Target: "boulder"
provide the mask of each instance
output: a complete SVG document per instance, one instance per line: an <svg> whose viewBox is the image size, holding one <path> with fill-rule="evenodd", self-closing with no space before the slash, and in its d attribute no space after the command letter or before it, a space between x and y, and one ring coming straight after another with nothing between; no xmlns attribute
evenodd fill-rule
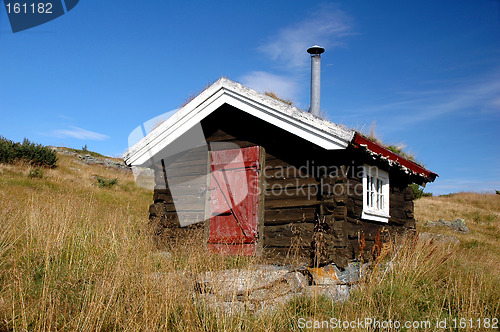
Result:
<svg viewBox="0 0 500 332"><path fill-rule="evenodd" d="M470 232L466 224L464 219L459 218L449 222L451 221L447 221L444 219L440 219L436 222L431 220L427 220L426 225L428 227L437 227L435 226L443 227L447 227L457 232L469 233Z"/></svg>
<svg viewBox="0 0 500 332"><path fill-rule="evenodd" d="M419 239L428 242L434 241L435 242L446 242L450 243L455 244L455 245L460 244L460 240L459 240L455 237L447 235L434 233L422 232L420 233L419 234Z"/></svg>
<svg viewBox="0 0 500 332"><path fill-rule="evenodd" d="M266 312L286 303L296 296L325 296L336 301L344 301L349 295L350 286L346 284L338 285L331 281L337 273L334 266L327 267L325 276L323 280L325 284L310 286L312 270L306 268L292 269L286 267L270 265L260 265L252 269L235 269L220 271L213 271L200 274L196 277L195 290L195 300L198 305L206 305L211 308L229 314L240 314L244 309L258 313ZM344 271L336 270L346 280ZM316 276L316 283L320 280ZM337 277L336 282L340 282Z"/></svg>
<svg viewBox="0 0 500 332"><path fill-rule="evenodd" d="M318 268L308 268L309 271L312 277L313 284L318 285L334 285L345 284L350 285L359 282L362 267L360 262L350 262L344 270L339 269L334 263L330 264L326 266Z"/></svg>

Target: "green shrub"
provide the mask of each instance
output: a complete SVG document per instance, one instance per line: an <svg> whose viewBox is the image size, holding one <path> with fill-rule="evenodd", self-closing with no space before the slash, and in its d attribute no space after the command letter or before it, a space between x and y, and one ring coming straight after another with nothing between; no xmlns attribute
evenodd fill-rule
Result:
<svg viewBox="0 0 500 332"><path fill-rule="evenodd" d="M422 187L417 184L413 183L411 186L413 190L413 197L415 200L421 198L423 195L423 187Z"/></svg>
<svg viewBox="0 0 500 332"><path fill-rule="evenodd" d="M433 195L434 194L430 193L423 192L424 188L417 184L413 183L411 186L413 190L413 197L415 200L418 199L422 197L432 197Z"/></svg>
<svg viewBox="0 0 500 332"><path fill-rule="evenodd" d="M117 178L111 179L107 179L99 176L95 176L95 177L97 181L97 185L101 188L110 188L117 184L118 183L118 179Z"/></svg>
<svg viewBox="0 0 500 332"><path fill-rule="evenodd" d="M0 162L5 163L9 163L13 162L14 158L14 142L11 141L4 138L0 136Z"/></svg>
<svg viewBox="0 0 500 332"><path fill-rule="evenodd" d="M38 167L28 173L28 177L33 178L42 178L44 174L40 167Z"/></svg>
<svg viewBox="0 0 500 332"><path fill-rule="evenodd" d="M42 145L31 142L27 139L24 139L22 143L16 143L0 136L0 162L7 163L11 163L17 160L25 160L34 166L45 167L55 167L57 160L57 153L49 148Z"/></svg>

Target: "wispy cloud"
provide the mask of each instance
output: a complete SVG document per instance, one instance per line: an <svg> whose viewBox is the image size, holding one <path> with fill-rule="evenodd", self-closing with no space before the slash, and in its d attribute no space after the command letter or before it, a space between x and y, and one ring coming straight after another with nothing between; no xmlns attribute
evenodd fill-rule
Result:
<svg viewBox="0 0 500 332"><path fill-rule="evenodd" d="M425 191L431 192L435 194L443 194L461 192L465 191L482 192L494 192L500 185L500 181L490 181L472 180L460 178L455 178L453 179L439 179L438 182L427 185Z"/></svg>
<svg viewBox="0 0 500 332"><path fill-rule="evenodd" d="M351 19L342 11L331 5L326 5L320 7L306 19L284 28L279 31L275 34L269 37L268 41L258 48L262 53L274 60L278 61L287 67L293 69L304 67L308 64L309 58L306 53L306 49L314 44L318 44L328 49L342 45L342 38L351 34Z"/></svg>
<svg viewBox="0 0 500 332"><path fill-rule="evenodd" d="M95 140L100 141L104 140L109 139L109 136L102 134L94 132L78 127L72 126L67 129L63 129L55 130L51 132L51 136L62 138L68 137L73 138L84 140Z"/></svg>
<svg viewBox="0 0 500 332"><path fill-rule="evenodd" d="M391 122L390 127L394 130L402 130L412 125L452 114L473 112L476 115L483 113L500 115L500 76L498 71L495 75L489 75L469 81L465 83L461 82L441 82L435 89L425 89L402 92L398 101L386 104L372 105L355 109L346 110L347 118L360 118L371 119L382 116L391 116ZM399 126L392 126L395 122Z"/></svg>
<svg viewBox="0 0 500 332"><path fill-rule="evenodd" d="M276 75L261 71L255 71L243 76L241 80L243 84L262 92L269 91L275 92L276 94L282 98L289 99L293 99L296 94L298 90L298 84L293 78L284 76Z"/></svg>
<svg viewBox="0 0 500 332"><path fill-rule="evenodd" d="M273 61L275 68L282 71L282 74L271 73L263 71L253 71L243 76L241 80L244 84L260 91L270 90L277 93L280 97L295 100L300 91L298 83L304 80L304 74L308 72L310 58L306 51L308 47L318 44L328 50L342 46L342 38L352 34L351 19L342 11L331 5L320 6L305 19L285 27L270 35L265 42L258 47L258 51Z"/></svg>

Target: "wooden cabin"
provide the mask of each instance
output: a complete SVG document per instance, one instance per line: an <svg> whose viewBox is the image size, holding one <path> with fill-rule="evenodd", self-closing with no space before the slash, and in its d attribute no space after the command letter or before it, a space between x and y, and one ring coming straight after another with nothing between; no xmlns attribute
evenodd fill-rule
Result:
<svg viewBox="0 0 500 332"><path fill-rule="evenodd" d="M274 262L287 262L286 258L295 255L311 264L327 264L332 262L343 268L350 260L371 254L385 234L399 233L415 228L412 183L423 184L434 180L437 175L372 141L350 129L319 118L276 99L255 91L223 77L209 87L126 152L124 158L128 165L153 168L155 172L154 200L150 208L150 221L156 225L158 235L170 228L183 229L197 227L204 231L208 250L249 255L262 254Z"/></svg>

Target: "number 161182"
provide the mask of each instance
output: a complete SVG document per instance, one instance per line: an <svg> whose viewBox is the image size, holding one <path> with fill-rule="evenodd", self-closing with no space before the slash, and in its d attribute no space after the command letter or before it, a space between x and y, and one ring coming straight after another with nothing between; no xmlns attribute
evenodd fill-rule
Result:
<svg viewBox="0 0 500 332"><path fill-rule="evenodd" d="M52 14L52 3L46 3L41 2L37 3L33 3L29 4L23 3L6 3L6 7L8 14L14 13L15 14Z"/></svg>

